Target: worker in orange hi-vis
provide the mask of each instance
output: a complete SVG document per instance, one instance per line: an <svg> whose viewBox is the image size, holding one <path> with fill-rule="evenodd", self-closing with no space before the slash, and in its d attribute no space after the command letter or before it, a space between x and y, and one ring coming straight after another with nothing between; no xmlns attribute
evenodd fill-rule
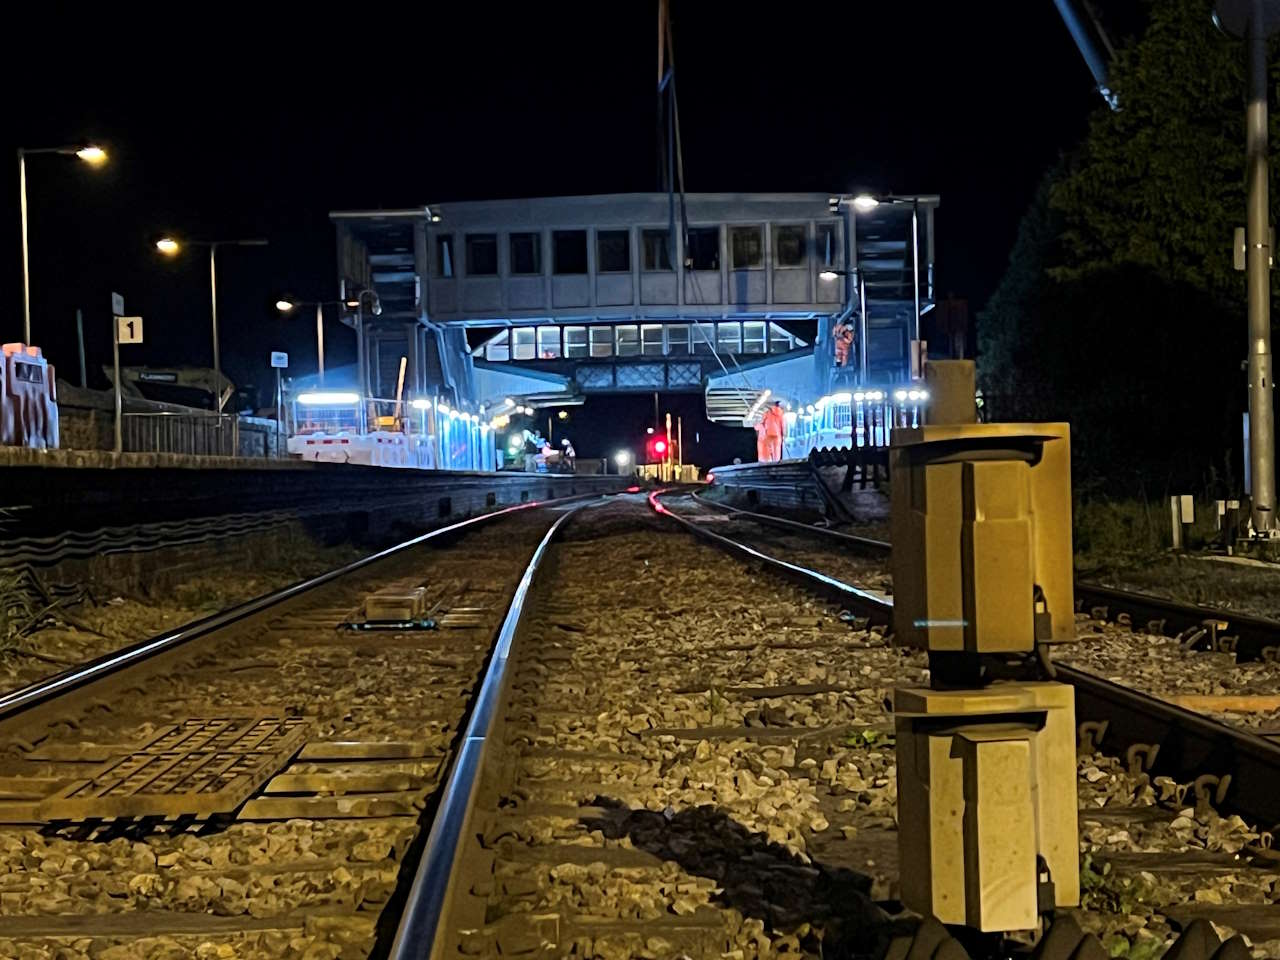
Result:
<svg viewBox="0 0 1280 960"><path fill-rule="evenodd" d="M785 414L780 400L776 402L766 410L763 420L765 440L767 451L767 461L776 462L782 459L782 448L785 435Z"/></svg>
<svg viewBox="0 0 1280 960"><path fill-rule="evenodd" d="M758 462L767 462L769 451L765 431L765 421L768 415L767 410L754 425L754 429L756 434L757 454L757 458Z"/></svg>
<svg viewBox="0 0 1280 960"><path fill-rule="evenodd" d="M832 330L835 359L836 365L842 367L847 365L851 346L853 341L853 327L842 323L834 326Z"/></svg>

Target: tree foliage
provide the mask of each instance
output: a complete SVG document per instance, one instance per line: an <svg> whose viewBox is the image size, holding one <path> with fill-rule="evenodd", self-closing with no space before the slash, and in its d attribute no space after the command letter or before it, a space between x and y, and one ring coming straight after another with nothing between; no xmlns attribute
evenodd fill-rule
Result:
<svg viewBox="0 0 1280 960"><path fill-rule="evenodd" d="M1152 493L1169 484L1194 485L1212 471L1230 470L1239 458L1239 415L1247 400L1241 366L1246 342L1244 274L1233 270L1232 231L1244 223L1244 47L1212 26L1210 0L1156 0L1148 5L1146 31L1116 54L1110 80L1121 109L1097 108L1084 141L1047 176L1024 218L1004 278L978 319L979 377L993 414L1000 418L1064 417L1072 421L1077 476L1130 493L1139 481ZM1280 121L1272 112L1271 141L1279 143Z"/></svg>

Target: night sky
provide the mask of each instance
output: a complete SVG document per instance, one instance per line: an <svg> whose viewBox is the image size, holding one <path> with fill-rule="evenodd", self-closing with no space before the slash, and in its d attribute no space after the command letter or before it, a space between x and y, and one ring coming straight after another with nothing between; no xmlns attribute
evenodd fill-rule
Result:
<svg viewBox="0 0 1280 960"><path fill-rule="evenodd" d="M283 320L271 305L281 291L306 299L336 296L335 241L327 215L333 209L418 206L432 201L653 190L658 187L655 154L656 1L614 4L432 5L421 19L394 7L340 23L320 14L277 26L247 8L169 20L108 6L35 12L25 34L44 39L8 51L3 69L11 104L0 246L3 337L22 335L16 149L95 139L110 151L110 164L96 171L70 157L33 157L28 161L33 335L67 380L77 380L74 309L84 309L91 385L107 385L96 368L110 361L109 293L115 289L146 322L147 344L127 350L123 362L210 364L207 254L197 250L168 262L150 246L162 231L201 238L267 237L270 247L219 252L223 368L237 383L267 385L269 350L288 349L295 373L315 370L313 324ZM1057 156L1077 142L1100 98L1050 0L986 5L980 18L969 4L742 3L672 0L686 183L690 191L847 191L940 192L936 248L938 292L954 291L980 308L1003 271L1018 221L1037 181ZM326 351L330 367L353 360L353 337L331 320ZM579 455L593 455L596 444L579 433ZM596 425L588 412L576 415L583 433Z"/></svg>

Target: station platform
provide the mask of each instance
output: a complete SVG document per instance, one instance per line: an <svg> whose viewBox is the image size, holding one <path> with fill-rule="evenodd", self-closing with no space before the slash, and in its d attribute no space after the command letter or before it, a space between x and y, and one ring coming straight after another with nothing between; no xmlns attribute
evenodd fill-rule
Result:
<svg viewBox="0 0 1280 960"><path fill-rule="evenodd" d="M502 507L581 494L614 492L634 483L631 477L415 470L284 460L10 449L0 451L4 511L0 518L0 567L53 565L72 557L150 549L160 542L193 541L290 524L323 541L375 539L393 532L411 532Z"/></svg>
<svg viewBox="0 0 1280 960"><path fill-rule="evenodd" d="M831 522L888 527L889 501L887 482L869 477L864 485L857 474L858 466L823 463L822 457L771 462L754 462L721 466L708 471L710 478L708 496L726 504L746 509L774 512L801 520L827 520ZM856 471L852 485L846 483L849 470Z"/></svg>

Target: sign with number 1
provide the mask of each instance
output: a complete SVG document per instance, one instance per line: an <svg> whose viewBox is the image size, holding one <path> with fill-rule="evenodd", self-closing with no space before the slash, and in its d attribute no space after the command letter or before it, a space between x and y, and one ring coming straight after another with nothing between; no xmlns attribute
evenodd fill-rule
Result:
<svg viewBox="0 0 1280 960"><path fill-rule="evenodd" d="M143 342L143 318L139 316L120 316L116 318L117 330L117 341L121 344L139 344Z"/></svg>

